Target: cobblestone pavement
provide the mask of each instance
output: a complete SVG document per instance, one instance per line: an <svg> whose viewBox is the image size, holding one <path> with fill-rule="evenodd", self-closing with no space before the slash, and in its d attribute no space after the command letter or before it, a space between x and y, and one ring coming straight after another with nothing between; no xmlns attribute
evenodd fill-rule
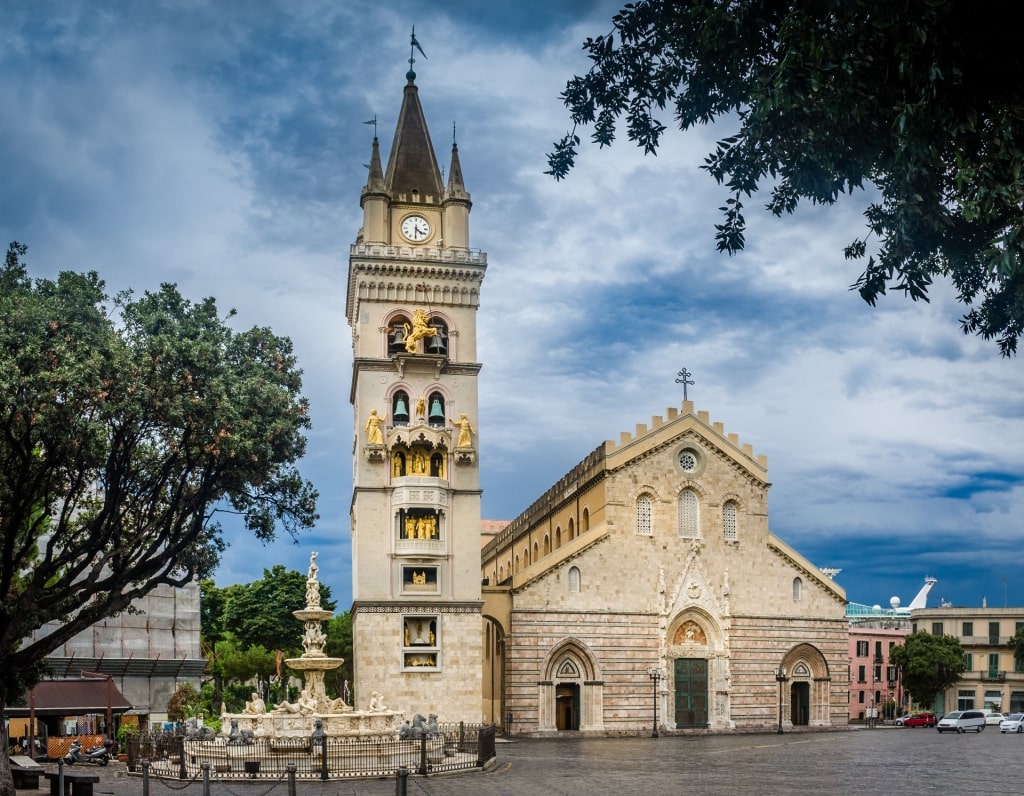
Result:
<svg viewBox="0 0 1024 796"><path fill-rule="evenodd" d="M638 794L642 796L741 794L768 796L798 792L838 794L890 793L897 794L991 794L1015 792L1024 778L1024 735L1000 734L994 727L980 734L950 735L924 729L887 729L752 735L683 736L605 739L516 739L498 745L497 757L485 770L407 779L408 796L540 796L570 794ZM392 796L397 791L395 778L383 780L297 782L297 796ZM105 769L89 768L102 776L94 796L144 796L141 778L128 775L123 765L112 764ZM286 782L211 781L209 796L289 796ZM152 781L149 796L203 796L202 783Z"/></svg>

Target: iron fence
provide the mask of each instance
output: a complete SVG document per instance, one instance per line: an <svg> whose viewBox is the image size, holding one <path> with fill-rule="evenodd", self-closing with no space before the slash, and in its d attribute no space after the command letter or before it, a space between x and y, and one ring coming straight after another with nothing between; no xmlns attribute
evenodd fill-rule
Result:
<svg viewBox="0 0 1024 796"><path fill-rule="evenodd" d="M392 776L401 768L422 775L480 767L495 756L495 726L461 723L439 724L437 733L424 738L400 739L396 737L348 738L324 737L315 742L309 738L255 738L244 744L227 744L226 739L198 740L171 734L135 737L128 739L128 768L134 773L146 759L149 775L182 780L199 780L206 769L211 779L283 779L289 772L289 766L294 766L294 777L301 779L329 779Z"/></svg>

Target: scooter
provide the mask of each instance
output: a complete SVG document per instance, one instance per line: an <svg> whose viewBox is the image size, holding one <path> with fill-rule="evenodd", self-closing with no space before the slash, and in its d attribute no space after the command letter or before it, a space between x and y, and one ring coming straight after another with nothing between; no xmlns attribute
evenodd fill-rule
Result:
<svg viewBox="0 0 1024 796"><path fill-rule="evenodd" d="M64 762L69 765L73 765L77 763L95 763L101 766L106 766L110 758L109 741L101 745L92 748L88 750L83 751L80 739L75 738L70 745L68 753L63 758Z"/></svg>

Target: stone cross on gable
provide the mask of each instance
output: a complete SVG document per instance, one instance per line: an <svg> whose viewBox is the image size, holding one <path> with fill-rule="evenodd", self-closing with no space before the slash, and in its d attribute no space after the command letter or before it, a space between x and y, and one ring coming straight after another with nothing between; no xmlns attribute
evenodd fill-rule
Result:
<svg viewBox="0 0 1024 796"><path fill-rule="evenodd" d="M676 378L674 382L683 384L684 394L684 402L688 400L687 389L687 385L692 385L696 382L688 378L692 375L685 367L676 374L681 378Z"/></svg>

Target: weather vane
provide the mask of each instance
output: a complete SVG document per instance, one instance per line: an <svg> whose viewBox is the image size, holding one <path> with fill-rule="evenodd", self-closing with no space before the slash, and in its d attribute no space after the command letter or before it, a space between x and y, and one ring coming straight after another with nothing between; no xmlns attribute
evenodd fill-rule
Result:
<svg viewBox="0 0 1024 796"><path fill-rule="evenodd" d="M378 138L377 137L377 118L376 113L373 118L364 122L364 124L369 125L373 125L374 133L374 139Z"/></svg>
<svg viewBox="0 0 1024 796"><path fill-rule="evenodd" d="M412 26L411 40L410 43L409 75L414 78L415 77L414 66L415 61L414 56L414 51L418 50L425 60L427 58L415 35L415 27Z"/></svg>
<svg viewBox="0 0 1024 796"><path fill-rule="evenodd" d="M676 378L674 382L683 384L684 394L684 402L688 400L687 390L687 386L695 384L695 382L689 378L692 375L685 367L676 374L681 378Z"/></svg>

